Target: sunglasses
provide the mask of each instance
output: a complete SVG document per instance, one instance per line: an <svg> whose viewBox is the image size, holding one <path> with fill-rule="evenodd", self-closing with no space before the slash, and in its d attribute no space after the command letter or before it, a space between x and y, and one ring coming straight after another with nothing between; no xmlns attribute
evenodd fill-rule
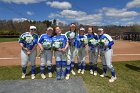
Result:
<svg viewBox="0 0 140 93"><path fill-rule="evenodd" d="M29 30L36 31L36 29L35 29L31 29Z"/></svg>

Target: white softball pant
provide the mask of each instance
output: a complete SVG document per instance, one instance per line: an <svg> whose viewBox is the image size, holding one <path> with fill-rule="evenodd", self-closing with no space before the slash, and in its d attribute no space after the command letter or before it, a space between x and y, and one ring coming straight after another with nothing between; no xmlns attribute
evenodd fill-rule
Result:
<svg viewBox="0 0 140 93"><path fill-rule="evenodd" d="M52 50L44 50L41 54L40 56L41 64L39 65L44 66L47 64L47 66L51 66L52 64Z"/></svg>
<svg viewBox="0 0 140 93"><path fill-rule="evenodd" d="M21 65L22 67L26 67L29 61L30 63L31 61L31 66L35 66L37 64L35 64L37 52L36 48L29 56L26 52L27 51L25 51L21 49Z"/></svg>

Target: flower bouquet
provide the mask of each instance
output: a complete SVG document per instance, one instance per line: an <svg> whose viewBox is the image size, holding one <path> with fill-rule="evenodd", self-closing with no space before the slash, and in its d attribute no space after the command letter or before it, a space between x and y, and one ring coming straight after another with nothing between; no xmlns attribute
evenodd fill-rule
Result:
<svg viewBox="0 0 140 93"><path fill-rule="evenodd" d="M54 43L53 41L52 48L55 50L62 47L63 43L59 41L55 41Z"/></svg>
<svg viewBox="0 0 140 93"><path fill-rule="evenodd" d="M68 32L67 36L68 36L69 39L71 39L75 38L76 35L75 32Z"/></svg>

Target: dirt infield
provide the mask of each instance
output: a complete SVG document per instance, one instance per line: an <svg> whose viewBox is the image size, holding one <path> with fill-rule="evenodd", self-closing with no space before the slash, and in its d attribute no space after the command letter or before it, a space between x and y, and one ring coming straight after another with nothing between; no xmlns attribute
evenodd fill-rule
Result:
<svg viewBox="0 0 140 93"><path fill-rule="evenodd" d="M140 42L136 42L122 41L115 41L115 45L113 47L113 61L125 61L136 60L140 60ZM4 43L0 43L0 66L16 65L20 65L20 47L18 43L19 42L2 42ZM38 57L37 59L37 64L41 63L40 62L40 60ZM88 54L87 56L87 62L88 60ZM54 57L53 59L53 64L54 62ZM100 62L100 59L99 60Z"/></svg>

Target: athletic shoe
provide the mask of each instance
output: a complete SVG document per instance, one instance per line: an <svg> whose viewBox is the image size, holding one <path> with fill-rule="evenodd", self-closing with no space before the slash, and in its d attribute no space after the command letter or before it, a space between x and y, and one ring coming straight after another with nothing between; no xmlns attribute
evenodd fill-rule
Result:
<svg viewBox="0 0 140 93"><path fill-rule="evenodd" d="M82 70L81 73L81 74L85 74L84 73L85 70Z"/></svg>
<svg viewBox="0 0 140 93"><path fill-rule="evenodd" d="M78 73L82 72L81 71L81 69L78 69Z"/></svg>
<svg viewBox="0 0 140 93"><path fill-rule="evenodd" d="M97 76L97 71L94 71L94 76Z"/></svg>
<svg viewBox="0 0 140 93"><path fill-rule="evenodd" d="M99 76L103 77L107 76L106 72L105 74L104 72L103 74Z"/></svg>
<svg viewBox="0 0 140 93"><path fill-rule="evenodd" d="M41 74L42 79L46 79L46 76L43 74Z"/></svg>
<svg viewBox="0 0 140 93"><path fill-rule="evenodd" d="M22 74L21 78L24 79L26 75L27 74L22 73Z"/></svg>
<svg viewBox="0 0 140 93"><path fill-rule="evenodd" d="M70 74L67 74L65 78L67 80L69 80L70 76Z"/></svg>
<svg viewBox="0 0 140 93"><path fill-rule="evenodd" d="M35 79L35 74L32 74L31 77L32 80Z"/></svg>
<svg viewBox="0 0 140 93"><path fill-rule="evenodd" d="M113 75L110 80L109 78L109 82L111 83L113 82L117 79L116 75L115 78Z"/></svg>
<svg viewBox="0 0 140 93"><path fill-rule="evenodd" d="M48 77L51 78L52 77L52 73L50 73L52 72L48 73Z"/></svg>
<svg viewBox="0 0 140 93"><path fill-rule="evenodd" d="M93 74L93 70L90 70L90 74L92 75Z"/></svg>
<svg viewBox="0 0 140 93"><path fill-rule="evenodd" d="M72 74L75 75L77 74L73 71L75 70L71 70Z"/></svg>

